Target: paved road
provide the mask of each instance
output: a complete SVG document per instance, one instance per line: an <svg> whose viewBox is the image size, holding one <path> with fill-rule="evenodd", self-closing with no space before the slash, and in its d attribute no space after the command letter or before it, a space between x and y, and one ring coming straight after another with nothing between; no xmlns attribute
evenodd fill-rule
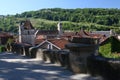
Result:
<svg viewBox="0 0 120 80"><path fill-rule="evenodd" d="M85 74L73 75L73 73L68 70L64 69L64 68L59 66L55 64L46 63L40 60L36 59L32 59L22 56L10 53L0 53L0 80L100 80L98 79L93 78L88 75Z"/></svg>

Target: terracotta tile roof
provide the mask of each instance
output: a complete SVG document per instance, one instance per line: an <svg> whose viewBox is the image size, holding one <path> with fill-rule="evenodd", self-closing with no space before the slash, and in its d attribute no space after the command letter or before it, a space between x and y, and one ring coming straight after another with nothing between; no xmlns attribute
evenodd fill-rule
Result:
<svg viewBox="0 0 120 80"><path fill-rule="evenodd" d="M84 30L80 30L77 34L83 37L88 37L89 35L89 33Z"/></svg>
<svg viewBox="0 0 120 80"><path fill-rule="evenodd" d="M71 36L72 38L72 36L85 37L89 36L89 33L83 30L78 31L80 32L65 32L64 31L63 36L70 37Z"/></svg>
<svg viewBox="0 0 120 80"><path fill-rule="evenodd" d="M48 41L60 48L63 49L65 48L65 45L69 43L69 41L64 39L49 39Z"/></svg>
<svg viewBox="0 0 120 80"><path fill-rule="evenodd" d="M35 42L36 45L41 43L46 40L44 39L36 39Z"/></svg>
<svg viewBox="0 0 120 80"><path fill-rule="evenodd" d="M108 37L102 34L90 34L90 37L93 38L99 38L99 42L100 44L105 40L108 38Z"/></svg>
<svg viewBox="0 0 120 80"><path fill-rule="evenodd" d="M111 31L92 31L91 34L96 34L105 35L106 37L110 37L111 35Z"/></svg>
<svg viewBox="0 0 120 80"><path fill-rule="evenodd" d="M106 40L106 36L102 34L93 33L87 32L83 30L78 31L80 32L64 32L61 38L63 39L55 39L54 36L51 40L49 37L49 41L59 47L63 49L65 44L69 43L68 42L68 40L72 39L73 37L84 38L99 38L100 39L100 43L105 40ZM55 30L40 30L38 33L38 35L57 35L58 33L58 31L57 30L53 31ZM38 36L35 42L36 42L36 44L42 43L41 42L45 39L41 38L45 36Z"/></svg>
<svg viewBox="0 0 120 80"><path fill-rule="evenodd" d="M70 38L71 41L73 38L73 37L80 38L99 38L100 39L100 43L104 41L105 39L106 41L107 36L106 36L103 34L97 33L93 33L87 32L83 30L78 31L80 32L67 32L63 33L66 34L62 36L65 38L66 37Z"/></svg>
<svg viewBox="0 0 120 80"><path fill-rule="evenodd" d="M100 38L104 35L100 34L89 34L90 37L95 38Z"/></svg>
<svg viewBox="0 0 120 80"><path fill-rule="evenodd" d="M38 35L37 34L36 39L45 39L46 36L44 35Z"/></svg>
<svg viewBox="0 0 120 80"><path fill-rule="evenodd" d="M75 32L65 32L64 31L63 36L74 36L75 34Z"/></svg>
<svg viewBox="0 0 120 80"><path fill-rule="evenodd" d="M39 30L37 34L38 35L58 35L58 30Z"/></svg>

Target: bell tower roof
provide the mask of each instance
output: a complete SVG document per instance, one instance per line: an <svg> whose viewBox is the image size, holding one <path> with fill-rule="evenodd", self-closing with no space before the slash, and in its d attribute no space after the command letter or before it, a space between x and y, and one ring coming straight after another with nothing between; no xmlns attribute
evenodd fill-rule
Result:
<svg viewBox="0 0 120 80"><path fill-rule="evenodd" d="M31 23L30 20L26 20L20 24L24 27L22 28L29 30L30 29L34 29L34 28Z"/></svg>

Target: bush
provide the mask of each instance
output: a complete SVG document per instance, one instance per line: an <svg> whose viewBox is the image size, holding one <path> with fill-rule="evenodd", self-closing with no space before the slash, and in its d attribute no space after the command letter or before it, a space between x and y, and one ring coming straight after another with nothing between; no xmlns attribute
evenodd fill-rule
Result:
<svg viewBox="0 0 120 80"><path fill-rule="evenodd" d="M116 39L116 38L112 36L112 37L109 38L100 45L99 49L100 55L104 56L102 57L111 58L120 58L120 53L119 55L120 51L120 41Z"/></svg>

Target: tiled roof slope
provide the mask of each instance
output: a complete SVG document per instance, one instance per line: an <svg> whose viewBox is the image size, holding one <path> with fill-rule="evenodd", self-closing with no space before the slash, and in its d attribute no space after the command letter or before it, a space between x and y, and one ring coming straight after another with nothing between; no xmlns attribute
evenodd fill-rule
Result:
<svg viewBox="0 0 120 80"><path fill-rule="evenodd" d="M43 39L35 39L35 43L36 45L41 43L46 40Z"/></svg>
<svg viewBox="0 0 120 80"><path fill-rule="evenodd" d="M37 34L38 35L57 35L58 34L58 30L39 30Z"/></svg>
<svg viewBox="0 0 120 80"><path fill-rule="evenodd" d="M63 49L65 48L65 44L68 44L70 42L68 40L62 39L49 39L48 41L60 48Z"/></svg>

